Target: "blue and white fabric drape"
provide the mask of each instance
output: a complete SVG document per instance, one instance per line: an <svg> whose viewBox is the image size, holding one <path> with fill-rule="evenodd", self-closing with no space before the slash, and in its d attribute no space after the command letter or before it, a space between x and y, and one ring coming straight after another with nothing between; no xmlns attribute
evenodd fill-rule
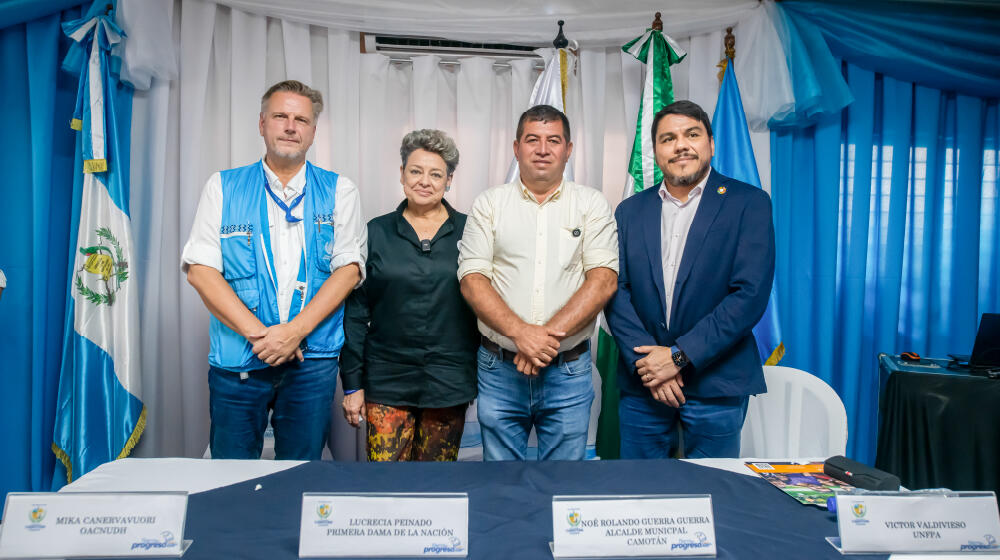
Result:
<svg viewBox="0 0 1000 560"><path fill-rule="evenodd" d="M974 7L918 5L888 7L859 3L797 2L780 3L796 102L795 110L771 128L772 187L777 249L776 278L787 353L784 364L813 372L837 390L847 409L849 430L848 455L863 462L874 462L880 382L876 354L910 351L933 357L970 352L981 312L1000 312L1000 207L997 188L999 115L997 70L1000 59L995 43L982 38L1000 25L1000 13Z"/></svg>

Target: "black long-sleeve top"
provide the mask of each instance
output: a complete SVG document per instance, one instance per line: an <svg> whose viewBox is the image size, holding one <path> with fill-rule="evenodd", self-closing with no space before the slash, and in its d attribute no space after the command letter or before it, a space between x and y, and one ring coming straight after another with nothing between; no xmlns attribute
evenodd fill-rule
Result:
<svg viewBox="0 0 1000 560"><path fill-rule="evenodd" d="M442 408L469 402L476 397L476 354L480 339L475 316L461 294L457 274L458 246L468 217L445 203L449 216L430 242L429 251L423 249L415 231L402 215L407 203L403 201L394 212L372 219L368 224L366 279L347 299L344 319L345 343L340 356L341 375L345 392L364 388L366 400L394 406L416 406L424 408Z"/></svg>

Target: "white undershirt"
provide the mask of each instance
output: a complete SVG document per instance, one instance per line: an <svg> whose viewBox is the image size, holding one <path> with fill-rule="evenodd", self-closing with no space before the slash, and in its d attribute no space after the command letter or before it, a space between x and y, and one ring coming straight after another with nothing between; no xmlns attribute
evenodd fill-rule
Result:
<svg viewBox="0 0 1000 560"><path fill-rule="evenodd" d="M662 201L661 206L661 258L665 295L665 322L669 327L677 274L683 256L689 230L697 211L703 190L710 174L709 172L689 193L687 200L683 202L671 195L667 189L664 182L658 191Z"/></svg>

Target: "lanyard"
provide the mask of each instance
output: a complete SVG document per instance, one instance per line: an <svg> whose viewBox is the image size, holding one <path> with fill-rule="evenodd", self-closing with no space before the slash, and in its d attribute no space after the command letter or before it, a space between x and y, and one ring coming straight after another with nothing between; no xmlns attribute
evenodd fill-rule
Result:
<svg viewBox="0 0 1000 560"><path fill-rule="evenodd" d="M291 212L298 205L302 202L305 194L305 187L302 193L292 201L290 205L286 204L283 200L274 193L267 178L266 171L264 171L262 165L262 173L264 174L265 186L267 193L271 198L285 213L285 218L288 223L296 223L302 221L302 219L293 216Z"/></svg>

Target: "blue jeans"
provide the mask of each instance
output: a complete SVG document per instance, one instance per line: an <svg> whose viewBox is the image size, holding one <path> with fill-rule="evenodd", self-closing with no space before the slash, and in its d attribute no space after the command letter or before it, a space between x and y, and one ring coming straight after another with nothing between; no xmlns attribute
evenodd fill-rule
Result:
<svg viewBox="0 0 1000 560"><path fill-rule="evenodd" d="M619 402L620 448L621 459L672 458L678 447L678 421L683 426L684 458L738 458L740 447L740 436L749 400L749 396L710 398L687 397L686 403L677 409L659 402L647 395L639 396L623 393Z"/></svg>
<svg viewBox="0 0 1000 560"><path fill-rule="evenodd" d="M489 461L500 460L524 460L531 427L535 426L538 443L538 459L543 460L582 460L585 456L591 404L594 396L591 374L591 360L589 350L570 362L552 364L540 370L538 376L527 376L517 371L513 362L503 360L496 354L480 346L478 353L478 417L482 434L484 459Z"/></svg>
<svg viewBox="0 0 1000 560"><path fill-rule="evenodd" d="M275 435L275 459L320 460L329 428L339 362L336 358L321 358L302 361L293 360L279 366L250 371L247 379L241 380L239 373L211 366L209 374L211 430L210 441L212 457L220 459L260 459L269 411L273 410L271 423Z"/></svg>

